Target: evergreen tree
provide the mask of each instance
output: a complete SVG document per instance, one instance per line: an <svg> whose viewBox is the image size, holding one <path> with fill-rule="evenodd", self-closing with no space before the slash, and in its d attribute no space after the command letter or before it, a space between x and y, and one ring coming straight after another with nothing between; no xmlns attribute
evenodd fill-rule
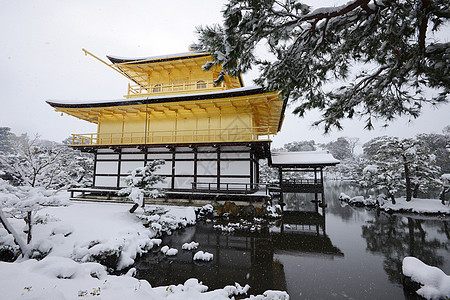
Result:
<svg viewBox="0 0 450 300"><path fill-rule="evenodd" d="M368 158L368 165L364 170L360 182L364 187L374 186L386 190L389 197L395 202L394 197L395 193L403 189L406 193L406 201L410 201L413 197L417 197L418 191L426 191L427 187L438 185L439 181L438 178L440 170L435 163L435 157L423 143L416 139L400 139L396 137L392 137L382 136L374 139L363 145L365 153L372 153Z"/></svg>
<svg viewBox="0 0 450 300"><path fill-rule="evenodd" d="M447 102L450 85L449 41L438 41L437 31L448 24L450 5L449 0L353 0L341 6L320 8L312 11L309 6L294 0L230 0L223 10L224 24L198 28L199 41L191 47L197 51L206 51L212 54L214 61L207 63L203 69L208 70L219 63L224 68L215 82L223 81L225 73L235 76L257 66L260 70L260 77L255 82L271 90L278 90L289 99L299 103L294 112L302 117L309 109L319 109L323 115L314 125L323 125L326 133L333 127L341 128L341 120L345 118L366 117L366 128L371 129L373 119L391 120L400 115L405 115L416 118L425 103L434 104ZM255 49L264 43L274 59L266 60L258 58L255 54ZM341 83L340 88L331 90L327 83ZM426 87L437 90L431 97L425 94Z"/></svg>
<svg viewBox="0 0 450 300"><path fill-rule="evenodd" d="M345 138L343 137L338 137L336 141L330 142L324 145L323 144L323 148L328 149L333 156L333 157L339 160L343 160L351 158L353 156L350 142Z"/></svg>
<svg viewBox="0 0 450 300"><path fill-rule="evenodd" d="M163 160L155 160L147 163L146 167L140 167L133 170L129 176L125 179L127 187L119 191L119 196L124 196L134 202L134 206L130 210L131 214L140 206L144 207L144 197L156 198L164 195L163 191L154 187L154 185L160 182L164 182L164 177L155 174L155 171L159 169L161 165L166 162Z"/></svg>
<svg viewBox="0 0 450 300"><path fill-rule="evenodd" d="M288 143L284 145L284 149L289 152L308 151L315 151L316 149L315 141L313 140L309 140L311 141L297 141Z"/></svg>

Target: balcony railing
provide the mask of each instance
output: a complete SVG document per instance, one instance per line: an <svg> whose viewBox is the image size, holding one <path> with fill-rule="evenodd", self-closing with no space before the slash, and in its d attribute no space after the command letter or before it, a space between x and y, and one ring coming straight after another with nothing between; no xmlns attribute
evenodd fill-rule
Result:
<svg viewBox="0 0 450 300"><path fill-rule="evenodd" d="M167 84L158 84L150 86L143 87L139 85L133 85L129 84L127 94L125 97L129 98L132 97L139 97L153 95L171 93L182 93L187 91L204 92L219 90L223 90L225 87L224 83L222 83L217 86L214 85L213 81L194 81L192 82L186 82Z"/></svg>
<svg viewBox="0 0 450 300"><path fill-rule="evenodd" d="M251 128L213 129L193 130L160 131L142 132L99 133L77 134L72 134L72 146L78 146L103 145L154 144L187 143L231 142L270 140L272 134L268 127L253 127Z"/></svg>

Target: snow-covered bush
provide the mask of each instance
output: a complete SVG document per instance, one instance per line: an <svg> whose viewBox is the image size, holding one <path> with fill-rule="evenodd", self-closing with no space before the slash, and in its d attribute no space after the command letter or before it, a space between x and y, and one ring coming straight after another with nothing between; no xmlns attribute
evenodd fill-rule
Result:
<svg viewBox="0 0 450 300"><path fill-rule="evenodd" d="M193 258L195 260L211 261L213 258L213 254L212 254L208 252L199 251L197 252L196 252Z"/></svg>
<svg viewBox="0 0 450 300"><path fill-rule="evenodd" d="M19 246L20 250L24 256L30 255L30 245L32 238L32 228L35 223L34 218L38 210L47 206L52 206L67 205L68 201L65 195L59 194L55 191L45 189L41 187L21 186L12 186L0 178L0 219L3 226L14 238L15 244ZM26 229L24 230L27 235L26 243L21 234L12 227L7 218L12 218L23 219L26 224ZM42 251L41 254L49 253L46 251Z"/></svg>
<svg viewBox="0 0 450 300"><path fill-rule="evenodd" d="M200 244L194 241L193 241L189 243L185 243L182 245L182 249L185 250L190 250L197 249L199 245Z"/></svg>

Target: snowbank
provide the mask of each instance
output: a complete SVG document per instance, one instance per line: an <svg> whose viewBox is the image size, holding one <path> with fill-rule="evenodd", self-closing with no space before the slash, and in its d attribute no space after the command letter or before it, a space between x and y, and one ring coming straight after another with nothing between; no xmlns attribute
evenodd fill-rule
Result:
<svg viewBox="0 0 450 300"><path fill-rule="evenodd" d="M450 205L443 205L440 200L436 199L427 199L413 198L411 201L407 202L405 198L396 198L396 204L392 204L391 202L385 202L379 208L387 212L405 212L427 214L450 214Z"/></svg>
<svg viewBox="0 0 450 300"><path fill-rule="evenodd" d="M201 299L230 299L232 295L247 294L248 286L242 287L238 284L211 291L196 279L191 279L180 285L152 288L148 281L132 278L136 270L132 269L123 276L108 275L106 265L120 269L132 265L136 257L154 247L161 245L162 240L154 237L196 222L194 208L186 207L165 207L149 206L145 211L140 208L133 214L128 213L130 204L79 202L74 202L70 205L65 207L47 207L38 212L36 219L38 223L33 226L33 246L49 251L48 256L39 261L32 259L10 263L0 262L0 287L2 299L72 299L89 298L114 300L119 299L147 300L152 299ZM252 296L247 299L289 299L285 292L268 291L262 295ZM0 230L0 240L5 243L13 243L12 237L4 230ZM23 228L24 224L23 220L9 219L14 228ZM212 254L199 251L198 259L212 260ZM166 255L174 254L178 249L167 249Z"/></svg>
<svg viewBox="0 0 450 300"><path fill-rule="evenodd" d="M362 196L351 197L345 194L346 193L341 193L339 197L339 200L349 203L351 205L359 206L363 206L374 207L378 205L378 201L371 196L369 198L365 198Z"/></svg>
<svg viewBox="0 0 450 300"><path fill-rule="evenodd" d="M406 198L396 198L396 204L392 204L392 202L383 200L380 196L376 199L371 196L369 198L365 198L362 196L351 197L343 193L341 193L338 200L357 206L371 206L369 207L379 206L379 209L383 210L390 213L395 212L409 213L432 214L450 214L450 205L443 205L440 200L436 199L426 199L414 198L407 203Z"/></svg>
<svg viewBox="0 0 450 300"><path fill-rule="evenodd" d="M412 281L419 283L422 287L416 291L419 295L427 299L446 299L450 298L450 276L446 275L443 271L438 268L427 265L418 259L414 257L405 257L403 260L402 271L404 276L410 277Z"/></svg>
<svg viewBox="0 0 450 300"><path fill-rule="evenodd" d="M30 260L19 263L10 263L0 262L0 289L2 293L2 299L44 299L49 300L93 298L97 299L120 300L124 299L143 300L169 299L176 300L214 300L229 300L232 295L246 294L250 288L247 284L244 288L238 284L211 291L204 285L196 279L189 279L183 284L152 288L146 280L139 280L129 276L116 276L107 274L104 266L97 263L78 263L68 258L58 257L48 257L40 261ZM275 300L290 299L285 292L266 291L263 295L253 296L246 299L270 299Z"/></svg>

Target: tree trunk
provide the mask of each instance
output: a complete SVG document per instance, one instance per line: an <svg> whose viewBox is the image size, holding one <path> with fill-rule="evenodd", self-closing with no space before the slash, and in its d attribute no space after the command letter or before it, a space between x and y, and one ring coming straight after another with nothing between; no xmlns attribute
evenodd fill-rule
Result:
<svg viewBox="0 0 450 300"><path fill-rule="evenodd" d="M439 196L439 200L440 199L442 204L445 205L446 196L444 195L449 192L450 192L450 188L448 189L446 189L445 186Z"/></svg>
<svg viewBox="0 0 450 300"><path fill-rule="evenodd" d="M409 247L409 251L408 255L413 256L415 255L415 248L414 227L414 221L412 218L408 218L408 227Z"/></svg>
<svg viewBox="0 0 450 300"><path fill-rule="evenodd" d="M390 193L388 193L388 198L389 196L392 202L392 204L394 204L395 206L396 203L394 195Z"/></svg>
<svg viewBox="0 0 450 300"><path fill-rule="evenodd" d="M27 244L30 244L32 237L32 221L33 223L32 216L32 212L27 212L27 217L25 219L26 222L28 227L27 238Z"/></svg>
<svg viewBox="0 0 450 300"><path fill-rule="evenodd" d="M415 198L419 197L418 196L418 195L420 184L416 183L414 185L413 193L412 197Z"/></svg>
<svg viewBox="0 0 450 300"><path fill-rule="evenodd" d="M410 202L412 198L412 194L411 181L410 174L408 164L405 156L403 156L404 170L405 174L406 188L406 201Z"/></svg>
<svg viewBox="0 0 450 300"><path fill-rule="evenodd" d="M4 214L2 210L2 208L0 205L0 221L5 229L6 229L8 233L12 235L14 239L14 242L18 245L23 257L24 256L27 255L28 251L28 246L24 242L20 236L11 225Z"/></svg>
<svg viewBox="0 0 450 300"><path fill-rule="evenodd" d="M134 213L135 211L139 206L139 204L135 203L131 209L129 211L130 213Z"/></svg>

